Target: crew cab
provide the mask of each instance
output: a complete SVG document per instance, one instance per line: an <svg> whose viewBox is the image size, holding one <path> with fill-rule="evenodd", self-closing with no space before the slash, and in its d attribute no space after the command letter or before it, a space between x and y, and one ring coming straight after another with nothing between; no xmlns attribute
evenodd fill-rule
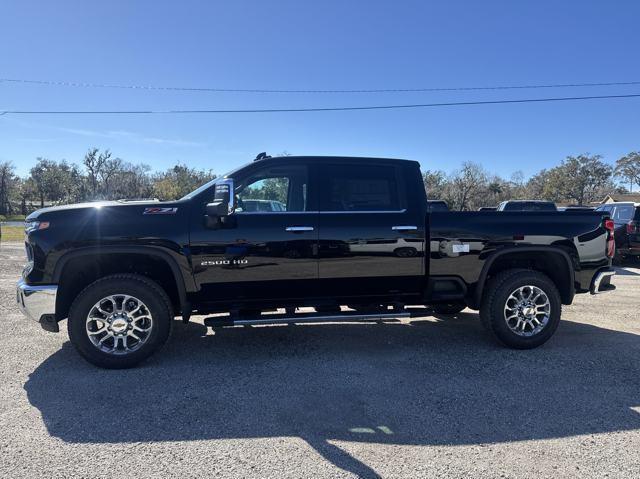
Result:
<svg viewBox="0 0 640 479"><path fill-rule="evenodd" d="M232 324L357 320L409 317L426 305L439 314L454 314L467 307L478 310L485 329L506 346L522 349L538 347L549 339L559 325L562 305L571 305L575 294L611 290L611 259L615 252L613 222L603 212L430 212L418 162L383 158L317 157L269 157L260 154L257 160L212 181L176 201L114 201L45 208L30 214L26 221L26 264L17 291L17 300L24 313L50 331L59 331L59 322L66 319L70 340L84 358L96 365L109 368L131 367L148 357L168 340L176 316L224 314L205 318L205 324L216 327ZM283 205L282 211L248 211L239 206L254 198L269 198Z"/></svg>

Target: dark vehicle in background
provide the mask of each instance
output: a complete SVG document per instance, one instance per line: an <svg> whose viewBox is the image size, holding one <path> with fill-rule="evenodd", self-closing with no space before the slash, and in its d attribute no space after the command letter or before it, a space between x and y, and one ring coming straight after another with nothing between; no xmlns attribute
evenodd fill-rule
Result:
<svg viewBox="0 0 640 479"><path fill-rule="evenodd" d="M563 208L564 211L594 211L595 207L590 206L578 205L570 205ZM560 208L557 209L560 210Z"/></svg>
<svg viewBox="0 0 640 479"><path fill-rule="evenodd" d="M615 226L615 232L616 254L617 259L623 259L626 257L640 257L640 203L624 202L609 203L599 206L596 211L607 213L613 221Z"/></svg>
<svg viewBox="0 0 640 479"><path fill-rule="evenodd" d="M553 202L540 200L510 200L501 202L497 207L497 211L557 211L556 205Z"/></svg>
<svg viewBox="0 0 640 479"><path fill-rule="evenodd" d="M559 325L562 305L571 305L575 294L608 290L614 251L613 222L600 212L430 212L418 162L378 158L318 157L267 157L261 154L257 160L206 184L176 202L117 201L71 205L40 209L27 217L25 242L27 262L17 288L17 302L24 313L50 331L59 331L59 322L66 319L70 341L84 358L99 367L128 368L149 357L168 340L177 315L186 323L192 315L227 314L205 318L205 324L212 327L253 324L371 320L425 316L425 306L439 314L455 314L466 307L479 310L482 324L499 342L516 349L534 348L549 340ZM275 186L285 211L246 211L240 206ZM301 312L302 307L314 308L316 312Z"/></svg>
<svg viewBox="0 0 640 479"><path fill-rule="evenodd" d="M427 211L430 212L444 212L449 211L449 208L447 203L443 200L427 200Z"/></svg>
<svg viewBox="0 0 640 479"><path fill-rule="evenodd" d="M486 207L482 207L478 208L478 211L496 211L497 209L497 207L495 206L491 207L485 206Z"/></svg>

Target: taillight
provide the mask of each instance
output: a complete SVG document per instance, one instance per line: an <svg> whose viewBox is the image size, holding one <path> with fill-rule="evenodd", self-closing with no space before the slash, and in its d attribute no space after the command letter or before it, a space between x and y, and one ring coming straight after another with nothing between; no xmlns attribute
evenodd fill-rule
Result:
<svg viewBox="0 0 640 479"><path fill-rule="evenodd" d="M638 233L640 232L640 228L638 222L634 221L630 221L626 226L626 230L628 234L633 234Z"/></svg>
<svg viewBox="0 0 640 479"><path fill-rule="evenodd" d="M614 233L615 225L614 221L611 219L606 219L604 222L604 226L609 232L613 234Z"/></svg>
<svg viewBox="0 0 640 479"><path fill-rule="evenodd" d="M604 219L604 226L607 231L607 257L612 258L615 256L615 240L614 236L615 224L612 219Z"/></svg>

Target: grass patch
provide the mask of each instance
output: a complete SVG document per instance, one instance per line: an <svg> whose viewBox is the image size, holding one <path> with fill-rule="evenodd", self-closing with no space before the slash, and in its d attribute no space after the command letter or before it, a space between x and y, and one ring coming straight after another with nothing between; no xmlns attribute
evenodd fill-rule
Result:
<svg viewBox="0 0 640 479"><path fill-rule="evenodd" d="M24 221L25 219L25 215L10 215L6 216L4 215L0 215L0 221Z"/></svg>
<svg viewBox="0 0 640 479"><path fill-rule="evenodd" d="M1 226L1 232L0 241L24 241L24 228L19 226Z"/></svg>

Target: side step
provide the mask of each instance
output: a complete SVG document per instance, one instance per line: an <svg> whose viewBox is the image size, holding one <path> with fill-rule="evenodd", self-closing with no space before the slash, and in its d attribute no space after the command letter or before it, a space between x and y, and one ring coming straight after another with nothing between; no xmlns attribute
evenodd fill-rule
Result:
<svg viewBox="0 0 640 479"><path fill-rule="evenodd" d="M295 313L294 315L280 314L273 314L235 318L230 316L205 318L204 324L209 327L215 327L245 325L257 325L307 323L327 322L374 321L388 320L412 317L411 313L406 310L395 312L391 311L378 313L361 313L354 311L345 311L335 314L311 313Z"/></svg>

